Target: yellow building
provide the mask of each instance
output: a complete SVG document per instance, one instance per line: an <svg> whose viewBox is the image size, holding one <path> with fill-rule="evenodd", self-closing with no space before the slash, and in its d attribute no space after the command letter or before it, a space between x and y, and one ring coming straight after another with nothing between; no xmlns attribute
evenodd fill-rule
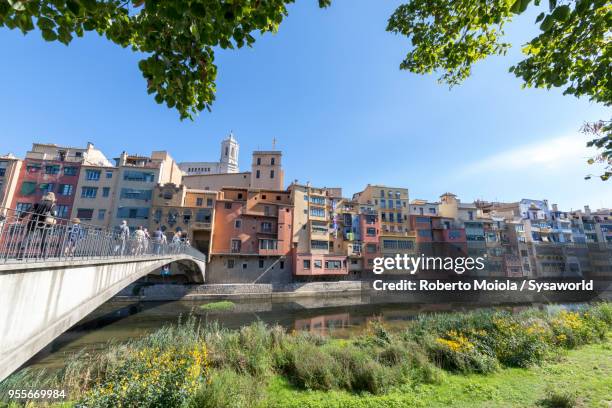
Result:
<svg viewBox="0 0 612 408"><path fill-rule="evenodd" d="M416 235L414 231L411 231L409 216L409 191L405 188L385 186L386 185L372 185L368 184L365 189L361 192L354 194L353 200L357 202L364 208L370 209L377 213L381 225L380 238L380 250L383 256L392 256L405 253L414 254L416 250Z"/></svg>
<svg viewBox="0 0 612 408"><path fill-rule="evenodd" d="M185 186L172 183L159 184L154 188L152 196L152 216L149 222L149 233L153 236L154 232L160 228L170 242L176 231L185 234L183 238L187 238L193 247L206 254L210 254L212 246L214 211L218 193L213 191L189 189Z"/></svg>
<svg viewBox="0 0 612 408"><path fill-rule="evenodd" d="M77 217L83 222L91 225L95 225L106 228L110 228L111 212L114 204L118 175L117 167L112 167L109 162L107 166L86 164L82 165L75 193L74 204L72 208L71 217Z"/></svg>

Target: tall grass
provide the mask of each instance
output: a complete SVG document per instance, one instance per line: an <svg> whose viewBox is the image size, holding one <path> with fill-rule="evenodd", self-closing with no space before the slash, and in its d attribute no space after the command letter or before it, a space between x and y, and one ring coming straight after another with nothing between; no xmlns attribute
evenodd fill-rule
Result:
<svg viewBox="0 0 612 408"><path fill-rule="evenodd" d="M105 352L93 354L83 353L69 358L65 368L55 373L23 369L0 384L0 396L12 388L51 388L60 386L88 407L185 405L193 407L229 407L256 406L265 400L265 385L273 375L282 375L298 388L317 390L340 389L355 393L382 394L401 384L437 383L445 370L462 373L489 373L501 367L527 367L540 363L557 351L603 340L612 328L612 303L599 303L573 311L557 310L552 313L532 309L516 314L502 311L486 310L464 313L423 315L402 330L390 331L382 323L372 322L363 334L349 340L338 340L304 332L288 333L279 326L270 327L260 322L234 330L224 329L216 323L202 325L193 316L174 326L167 326L146 337L121 344L110 344Z"/></svg>

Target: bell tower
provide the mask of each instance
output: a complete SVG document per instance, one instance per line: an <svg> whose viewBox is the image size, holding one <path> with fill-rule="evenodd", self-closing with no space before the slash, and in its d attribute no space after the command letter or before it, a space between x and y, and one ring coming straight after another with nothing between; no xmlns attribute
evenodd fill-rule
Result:
<svg viewBox="0 0 612 408"><path fill-rule="evenodd" d="M221 144L220 169L220 173L235 173L239 172L238 163L239 145L232 132L231 131L227 138L222 141Z"/></svg>

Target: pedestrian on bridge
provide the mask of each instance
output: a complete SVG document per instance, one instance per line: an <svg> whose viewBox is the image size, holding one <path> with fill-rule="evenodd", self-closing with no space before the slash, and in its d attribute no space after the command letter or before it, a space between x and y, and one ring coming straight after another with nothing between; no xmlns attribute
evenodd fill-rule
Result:
<svg viewBox="0 0 612 408"><path fill-rule="evenodd" d="M81 222L79 218L72 218L72 225L69 230L68 235L68 240L67 245L64 252L66 256L74 256L77 246L78 242L83 238L85 231L83 227L81 226Z"/></svg>
<svg viewBox="0 0 612 408"><path fill-rule="evenodd" d="M123 220L120 227L119 237L120 245L120 255L122 256L125 254L126 246L129 240L130 236L130 230L126 220Z"/></svg>
<svg viewBox="0 0 612 408"><path fill-rule="evenodd" d="M46 257L49 252L47 246L47 238L56 221L56 200L54 192L48 192L42 198L41 202L35 204L30 211L21 213L19 217L20 220L29 215L29 219L26 228L26 232L19 251L18 260L28 256L39 257Z"/></svg>

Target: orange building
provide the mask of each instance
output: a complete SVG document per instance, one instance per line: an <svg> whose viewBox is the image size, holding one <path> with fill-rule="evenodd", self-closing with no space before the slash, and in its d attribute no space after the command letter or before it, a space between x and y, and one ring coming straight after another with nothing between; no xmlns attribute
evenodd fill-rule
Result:
<svg viewBox="0 0 612 408"><path fill-rule="evenodd" d="M279 190L236 188L229 187L222 189L216 203L214 215L214 236L211 259L207 273L207 280L211 283L221 282L225 283L286 282L291 281L291 246L293 209L290 192Z"/></svg>

